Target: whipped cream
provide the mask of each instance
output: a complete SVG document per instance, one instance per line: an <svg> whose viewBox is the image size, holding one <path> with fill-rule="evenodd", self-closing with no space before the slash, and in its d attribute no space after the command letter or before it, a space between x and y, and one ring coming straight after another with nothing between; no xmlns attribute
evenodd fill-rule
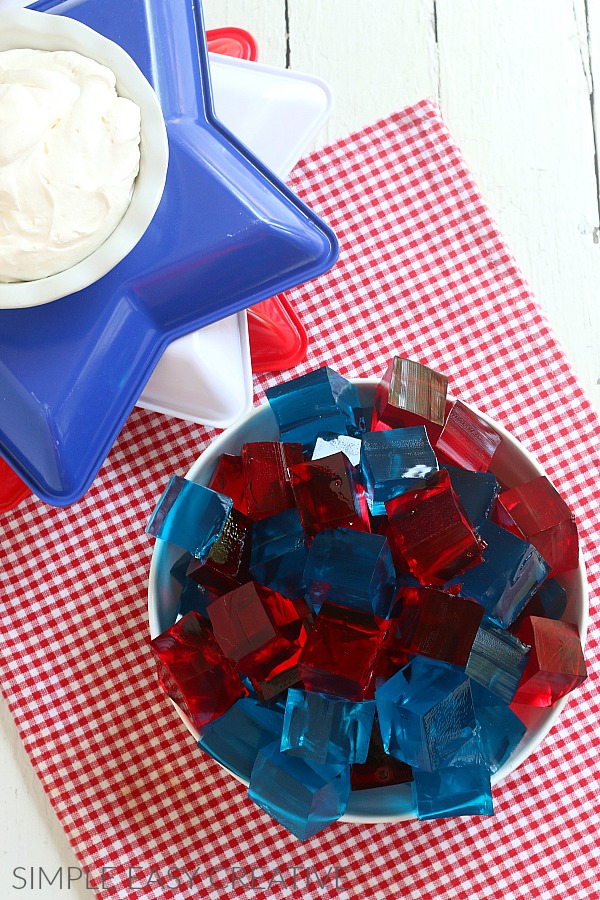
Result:
<svg viewBox="0 0 600 900"><path fill-rule="evenodd" d="M20 49L0 52L0 282L27 281L46 277L72 267L99 247L113 231L129 206L139 165L140 109L133 101L117 96L115 74L108 68L75 52Z"/></svg>

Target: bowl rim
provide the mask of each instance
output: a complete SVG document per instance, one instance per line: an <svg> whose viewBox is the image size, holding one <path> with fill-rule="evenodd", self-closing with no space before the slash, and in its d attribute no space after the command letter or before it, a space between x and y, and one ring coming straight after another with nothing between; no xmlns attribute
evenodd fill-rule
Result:
<svg viewBox="0 0 600 900"><path fill-rule="evenodd" d="M16 309L33 307L49 303L82 290L100 279L118 264L137 244L150 224L164 192L168 165L169 151L166 125L158 97L150 84L131 56L120 46L83 23L66 16L25 9L0 10L0 51L12 49L73 50L110 68L116 76L118 95L135 101L141 110L140 165L129 206L113 231L102 244L86 257L68 268L53 275L29 281L0 282L0 309Z"/></svg>
<svg viewBox="0 0 600 900"><path fill-rule="evenodd" d="M535 734L535 738L523 746L519 745L503 766L491 776L492 788L502 782L527 760L537 749L557 722L570 696L566 695L553 705ZM221 448L234 431L243 430L256 415L268 407L270 403L266 400L254 407L234 424L222 432L208 444L189 468L184 477L194 481L200 472L215 462L222 452ZM156 583L162 549L167 543L156 540L151 559L148 580L148 618L151 640L161 632L157 614L157 598ZM501 436L503 440L525 457L526 461L542 475L548 477L544 469L531 452L496 420L461 398L461 402L479 416ZM578 569L572 570L578 582L577 586L581 596L581 609L578 624L582 648L585 649L589 618L589 588L584 556L580 546ZM359 824L384 824L418 820L415 813L402 813L389 815L346 813L338 821ZM197 743L200 733L185 713L172 699L168 698L188 731ZM375 377L348 379L353 385L376 388L382 379ZM222 764L218 763L225 772L247 787L248 782ZM458 398L448 395L447 401L452 402ZM360 791L365 796L368 791Z"/></svg>

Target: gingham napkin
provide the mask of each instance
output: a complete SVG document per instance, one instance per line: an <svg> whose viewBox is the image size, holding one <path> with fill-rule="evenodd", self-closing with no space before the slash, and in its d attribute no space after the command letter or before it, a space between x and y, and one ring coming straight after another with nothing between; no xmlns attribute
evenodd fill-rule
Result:
<svg viewBox="0 0 600 900"><path fill-rule="evenodd" d="M296 170L292 187L336 229L342 248L339 262L331 273L289 294L309 331L310 355L296 373L327 363L346 375L377 375L394 353L418 359L450 375L452 391L504 423L539 459L577 514L591 585L592 626L586 651L591 677L570 699L559 723L528 762L494 790L495 817L367 826L339 823L302 845L248 801L244 789L199 753L159 690L147 643L146 590L152 542L143 529L170 473L184 473L214 433L203 428L135 409L92 489L79 504L64 510L50 509L32 497L2 519L2 581L3 685L26 748L97 895L122 898L324 897L427 898L462 900L526 897L599 897L600 875L596 842L600 777L596 667L595 592L599 577L600 425L487 210L459 152L432 103L424 101L309 157ZM267 386L294 373L256 378L257 402Z"/></svg>

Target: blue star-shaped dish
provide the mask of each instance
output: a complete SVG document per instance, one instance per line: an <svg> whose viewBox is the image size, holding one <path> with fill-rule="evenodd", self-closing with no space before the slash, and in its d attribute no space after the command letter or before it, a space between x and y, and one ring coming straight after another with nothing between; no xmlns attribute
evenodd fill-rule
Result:
<svg viewBox="0 0 600 900"><path fill-rule="evenodd" d="M141 241L121 263L91 287L42 307L0 311L0 452L37 495L53 505L66 506L80 498L92 482L166 345L172 340L324 272L336 261L338 247L334 234L227 131L214 116L202 17L198 0L42 0L33 7L39 11L69 15L121 45L137 63L158 93L167 126L170 156L165 190L156 215Z"/></svg>

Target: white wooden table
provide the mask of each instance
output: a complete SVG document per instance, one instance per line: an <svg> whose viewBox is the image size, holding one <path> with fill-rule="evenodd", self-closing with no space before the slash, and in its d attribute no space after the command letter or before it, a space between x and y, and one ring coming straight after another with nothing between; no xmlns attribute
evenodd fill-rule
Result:
<svg viewBox="0 0 600 900"><path fill-rule="evenodd" d="M600 138L600 0L304 0L203 0L207 28L233 25L246 28L258 39L261 62L319 75L332 86L336 103L331 119L314 146L318 147L423 97L434 96L515 256L596 408L600 410L600 204L597 144ZM4 899L30 896L11 873L15 866L42 866L49 873L78 864L22 749L7 710L2 703L0 723L0 894ZM54 900L67 894L47 886L34 894L43 900ZM74 900L90 898L90 892L73 886L67 895Z"/></svg>

